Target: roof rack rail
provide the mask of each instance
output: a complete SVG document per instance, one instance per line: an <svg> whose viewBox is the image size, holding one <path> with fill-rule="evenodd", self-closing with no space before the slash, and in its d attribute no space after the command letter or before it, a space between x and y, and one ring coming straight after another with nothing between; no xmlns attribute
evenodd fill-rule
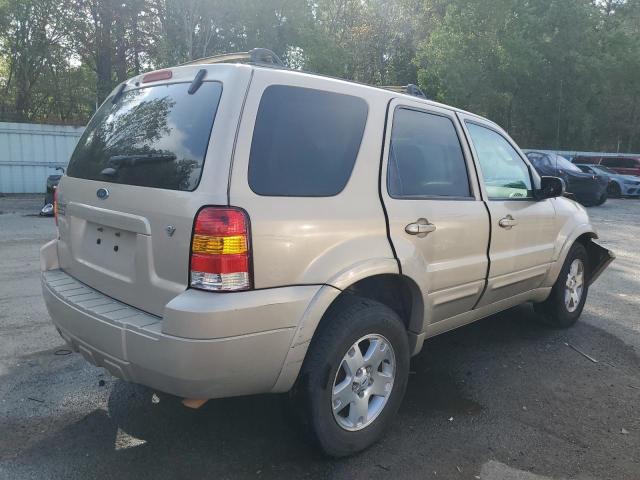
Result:
<svg viewBox="0 0 640 480"><path fill-rule="evenodd" d="M262 48L255 48L247 52L241 52L224 54L200 58L181 64L181 66L190 65L206 64L229 63L246 63L254 65L278 68L286 68L284 64L274 52L268 49Z"/></svg>
<svg viewBox="0 0 640 480"><path fill-rule="evenodd" d="M396 92L397 93L407 94L425 99L428 99L424 93L417 85L413 84L409 84L405 86L382 86L381 88Z"/></svg>

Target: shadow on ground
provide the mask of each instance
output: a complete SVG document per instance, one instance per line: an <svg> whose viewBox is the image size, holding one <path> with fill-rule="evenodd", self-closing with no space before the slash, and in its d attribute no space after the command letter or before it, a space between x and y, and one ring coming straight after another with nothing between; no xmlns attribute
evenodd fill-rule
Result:
<svg viewBox="0 0 640 480"><path fill-rule="evenodd" d="M107 409L98 409L50 434L13 458L5 468L17 477L110 478L336 478L475 478L490 461L549 477L637 479L640 468L640 404L640 359L621 340L584 322L567 331L550 330L536 323L531 307L522 306L426 342L424 352L412 361L412 371L406 398L394 426L384 440L362 454L349 459L332 460L322 457L293 425L280 396L261 396L211 401L198 411L187 410L173 397L161 395L159 403L153 404L150 390L120 381L113 381ZM596 364L564 344L568 343L598 359Z"/></svg>

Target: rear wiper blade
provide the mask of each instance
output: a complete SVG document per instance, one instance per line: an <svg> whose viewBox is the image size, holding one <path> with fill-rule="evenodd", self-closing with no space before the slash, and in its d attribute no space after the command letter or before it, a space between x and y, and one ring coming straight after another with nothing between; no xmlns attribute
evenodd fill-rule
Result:
<svg viewBox="0 0 640 480"><path fill-rule="evenodd" d="M117 91L112 98L112 103L115 104L117 103L122 96L127 85L128 84L125 83L121 84Z"/></svg>
<svg viewBox="0 0 640 480"><path fill-rule="evenodd" d="M200 87L202 84L207 73L207 69L200 69L197 73L188 90L188 94L191 95L197 92L197 91Z"/></svg>
<svg viewBox="0 0 640 480"><path fill-rule="evenodd" d="M108 163L111 165L130 165L144 163L153 163L157 161L172 161L176 159L176 155L172 153L149 153L145 154L139 154L117 155L110 157Z"/></svg>
<svg viewBox="0 0 640 480"><path fill-rule="evenodd" d="M125 166L130 166L128 167L159 162L173 161L177 158L175 154L157 153L150 153L146 154L115 155L109 158L108 165L106 168L101 171L101 175L112 176L116 175L119 168Z"/></svg>

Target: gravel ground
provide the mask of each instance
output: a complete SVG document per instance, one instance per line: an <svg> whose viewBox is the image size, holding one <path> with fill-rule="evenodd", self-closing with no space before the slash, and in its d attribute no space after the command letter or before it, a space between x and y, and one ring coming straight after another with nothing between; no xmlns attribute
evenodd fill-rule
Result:
<svg viewBox="0 0 640 480"><path fill-rule="evenodd" d="M614 200L589 211L601 234L601 243L617 252L618 258L592 288L582 320L573 329L558 331L539 326L529 305L519 307L428 341L423 352L414 359L406 398L393 428L384 440L357 457L338 461L326 459L306 443L288 417L280 396L261 396L211 401L198 411L187 410L174 398L160 394L158 403L152 402L152 391L113 378L68 351L50 323L40 294L38 248L54 235L53 219L34 216L41 204L39 196L0 197L0 463L0 479L35 478L201 478L427 478L504 480L577 479L640 479L640 200ZM565 344L572 345L598 361L593 362Z"/></svg>

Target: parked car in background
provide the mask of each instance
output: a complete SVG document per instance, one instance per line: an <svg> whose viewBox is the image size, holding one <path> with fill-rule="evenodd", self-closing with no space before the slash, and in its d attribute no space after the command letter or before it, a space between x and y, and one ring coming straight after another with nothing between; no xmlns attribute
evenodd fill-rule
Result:
<svg viewBox="0 0 640 480"><path fill-rule="evenodd" d="M626 156L617 156L613 157L605 156L590 156L580 155L582 156L576 156L572 163L581 164L586 164L601 165L609 168L620 174L629 175L640 176L640 157Z"/></svg>
<svg viewBox="0 0 640 480"><path fill-rule="evenodd" d="M541 176L556 176L562 178L565 182L567 192L573 195L577 201L586 206L602 205L607 199L607 190L609 183L609 179L607 175L585 173L579 168L564 157L558 154L552 153L533 151L528 151L526 155Z"/></svg>
<svg viewBox="0 0 640 480"><path fill-rule="evenodd" d="M561 156L562 156L569 161L573 163L576 156L575 154L571 154L569 153L563 152Z"/></svg>
<svg viewBox="0 0 640 480"><path fill-rule="evenodd" d="M495 123L476 115L410 95L326 77L286 69L270 51L244 53L250 64L226 64L239 55L215 57L134 77L117 87L95 114L78 143L56 193L57 237L41 249L42 285L47 308L61 336L87 359L118 377L185 398L185 404L197 408L208 399L252 394L290 392L292 413L298 413L323 450L334 457L354 454L378 440L392 423L408 385L410 357L420 352L426 339L525 302L533 302L541 320L558 329L572 326L581 315L591 285L615 255L593 241L598 237L584 208L563 196L565 184L558 178L538 175L514 141Z"/></svg>
<svg viewBox="0 0 640 480"><path fill-rule="evenodd" d="M56 167L56 170L61 172L61 174L55 174L47 176L46 185L46 191L44 200L44 204L40 212L40 216L54 216L54 199L55 191L63 174L64 174L65 170L63 167Z"/></svg>
<svg viewBox="0 0 640 480"><path fill-rule="evenodd" d="M598 175L605 175L609 177L609 183L607 191L609 197L616 198L623 196L640 196L640 178L636 176L620 174L610 168L600 165L576 164L583 172Z"/></svg>

